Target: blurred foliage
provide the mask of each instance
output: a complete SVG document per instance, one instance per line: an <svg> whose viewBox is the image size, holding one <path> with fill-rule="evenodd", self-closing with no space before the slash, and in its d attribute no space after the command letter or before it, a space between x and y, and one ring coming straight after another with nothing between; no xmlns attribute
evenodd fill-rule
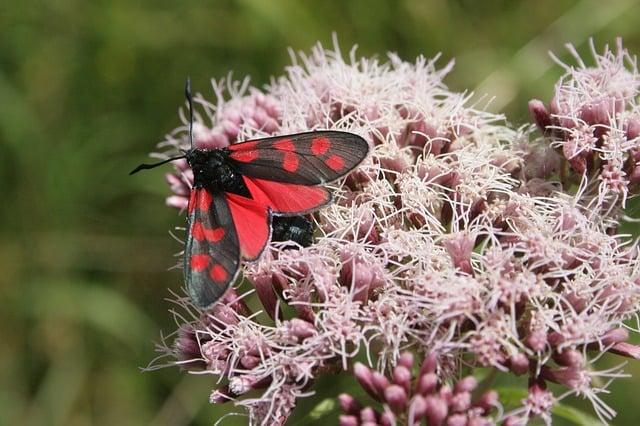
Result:
<svg viewBox="0 0 640 426"><path fill-rule="evenodd" d="M211 95L207 79L223 77L232 69L235 76L251 75L258 87L280 73L289 60L287 47L306 50L317 41L330 45L332 31L337 33L344 52L357 43L361 54L383 56L393 50L406 59L443 52L443 62L455 57L458 65L447 81L454 90L474 90L496 96L491 108L505 111L515 124L527 120L526 102L531 96L548 99L561 69L554 67L546 52L551 50L566 58L563 42L573 42L585 53L587 36L594 35L598 46L621 35L632 52L640 52L639 3L633 0L585 1L434 0L274 1L253 0L223 1L28 0L1 2L0 11L0 190L6 202L0 212L0 295L3 303L0 312L0 424L40 425L131 424L211 424L226 408L211 407L206 400L213 379L186 375L173 368L145 374L138 370L154 357L153 341L173 328L165 298L182 284L179 272L167 270L179 245L167 235L169 229L184 222L175 212L163 207L163 169L130 177L126 175L178 121L176 111L181 102L184 77L191 75L196 90ZM638 413L633 390L640 379L640 367L629 365L638 378L617 383L609 400L621 413L615 424L634 424Z"/></svg>

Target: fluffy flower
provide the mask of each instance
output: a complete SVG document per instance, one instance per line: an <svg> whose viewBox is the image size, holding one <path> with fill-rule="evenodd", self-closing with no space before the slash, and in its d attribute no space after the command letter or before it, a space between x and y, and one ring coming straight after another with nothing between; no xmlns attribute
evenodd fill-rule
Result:
<svg viewBox="0 0 640 426"><path fill-rule="evenodd" d="M572 394L589 398L603 422L615 414L600 397L606 387L593 377L618 378L620 370L598 372L596 361L607 352L636 359L640 351L629 342L625 321L636 315L640 302L640 268L635 244L616 233L619 208L634 190L640 128L635 103L639 81L635 64L623 48L595 55L595 66L567 67L548 110L539 100L529 104L540 134L531 125L512 129L501 116L475 108L464 94L451 92L442 82L453 63L437 68L435 59L407 63L392 54L387 61L359 58L353 49L345 60L338 49L326 50L318 46L308 55L300 55L280 78L261 91L245 83L214 82L215 103L196 97L201 106L195 129L197 147L217 147L251 138L319 129L341 129L363 135L374 147L368 161L333 188L335 203L314 214L316 233L313 245L300 249L273 242L259 261L244 267L245 280L207 311L198 311L181 299L191 318L177 317L181 325L173 346L164 348L181 367L215 375L219 382L210 399L214 403L231 403L245 408L253 424L284 424L299 398L311 396L315 379L328 373L353 372L365 390L385 408L360 407L353 397L340 397L345 424L391 424L398 418L429 418L431 424L484 424L499 420L519 425L537 417L549 423L553 405ZM452 380L480 367L529 378L528 396L519 405L488 413L496 398L470 398L474 378ZM175 171L166 177L173 193L166 201L170 206L185 209L192 175L185 163L176 162ZM184 125L160 144L167 156L189 147ZM426 360L419 375L411 371L410 354ZM546 382L558 383L566 391L552 394ZM365 356L368 366L353 363L358 355ZM433 367L428 354L438 354L437 368Z"/></svg>

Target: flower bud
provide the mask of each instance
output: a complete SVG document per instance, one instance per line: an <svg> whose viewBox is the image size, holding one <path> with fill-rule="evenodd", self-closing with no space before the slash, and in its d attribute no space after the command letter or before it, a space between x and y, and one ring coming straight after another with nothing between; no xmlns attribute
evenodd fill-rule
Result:
<svg viewBox="0 0 640 426"><path fill-rule="evenodd" d="M350 394L343 393L338 396L339 403L342 411L347 414L352 415L357 415L361 409L360 404Z"/></svg>
<svg viewBox="0 0 640 426"><path fill-rule="evenodd" d="M399 413L403 412L406 406L407 402L407 394L403 387L395 384L390 384L384 391L384 397L386 401L389 406L395 413Z"/></svg>
<svg viewBox="0 0 640 426"><path fill-rule="evenodd" d="M431 426L438 426L442 425L448 414L448 407L447 403L440 398L436 396L427 396L425 399L426 409L426 413L427 423Z"/></svg>
<svg viewBox="0 0 640 426"><path fill-rule="evenodd" d="M533 99L528 103L530 113L533 120L539 128L542 133L547 133L547 127L551 125L551 118L543 102L537 99Z"/></svg>

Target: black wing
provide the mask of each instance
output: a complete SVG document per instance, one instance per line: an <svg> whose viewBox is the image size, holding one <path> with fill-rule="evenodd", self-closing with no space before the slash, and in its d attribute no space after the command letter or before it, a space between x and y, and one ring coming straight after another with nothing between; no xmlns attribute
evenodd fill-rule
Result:
<svg viewBox="0 0 640 426"><path fill-rule="evenodd" d="M369 151L369 145L363 138L352 133L337 131L315 131L290 135L267 138L235 144L229 146L229 156L235 167L240 173L249 177L280 182L307 185L317 185L335 180L347 174L363 161Z"/></svg>
<svg viewBox="0 0 640 426"><path fill-rule="evenodd" d="M209 306L220 298L234 280L239 270L240 258L240 252L236 230L226 201L222 192L212 192L203 188L192 189L189 203L188 232L184 257L184 273L189 295L193 303L200 307Z"/></svg>

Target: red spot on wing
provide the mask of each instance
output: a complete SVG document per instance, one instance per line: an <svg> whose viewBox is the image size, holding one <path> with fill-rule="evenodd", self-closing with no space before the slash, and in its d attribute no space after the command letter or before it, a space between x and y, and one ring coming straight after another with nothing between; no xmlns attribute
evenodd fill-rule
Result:
<svg viewBox="0 0 640 426"><path fill-rule="evenodd" d="M190 265L191 269L195 272L199 272L205 269L207 266L209 262L210 258L210 256L205 254L194 254L193 256L192 254L190 261Z"/></svg>
<svg viewBox="0 0 640 426"><path fill-rule="evenodd" d="M198 192L197 202L197 207L203 212L208 212L212 202L212 196L211 194L208 190L204 189L200 189L196 191Z"/></svg>
<svg viewBox="0 0 640 426"><path fill-rule="evenodd" d="M325 154L331 147L331 143L329 139L325 137L319 137L313 139L311 143L311 152L316 156Z"/></svg>
<svg viewBox="0 0 640 426"><path fill-rule="evenodd" d="M298 157L295 153L291 152L285 152L284 158L283 161L283 168L287 171L293 173L297 170L299 165L299 161Z"/></svg>
<svg viewBox="0 0 640 426"><path fill-rule="evenodd" d="M329 202L330 198L329 192L324 188L320 186L311 186L292 184L252 178L243 176L245 183L251 194L253 199L256 203L266 207L277 213L294 213L307 212L315 209Z"/></svg>
<svg viewBox="0 0 640 426"><path fill-rule="evenodd" d="M331 156L325 160L325 164L331 169L337 172L338 171L342 170L345 166L345 162L344 162L343 158L337 155L333 155Z"/></svg>
<svg viewBox="0 0 640 426"><path fill-rule="evenodd" d="M192 190L190 193L189 201L188 206L188 214L191 215L191 214L195 208L196 204L197 194L198 190Z"/></svg>
<svg viewBox="0 0 640 426"><path fill-rule="evenodd" d="M267 206L259 203L254 199L246 198L236 194L226 193L225 195L236 230L242 257L248 260L254 260L259 256L267 243L270 232L268 220L268 213Z"/></svg>
<svg viewBox="0 0 640 426"><path fill-rule="evenodd" d="M228 274L227 272L221 265L216 263L211 268L209 272L210 277L216 282L221 283L226 283L226 282L228 278Z"/></svg>
<svg viewBox="0 0 640 426"><path fill-rule="evenodd" d="M221 227L217 227L219 228L209 229L204 229L204 235L207 240L211 242L218 242L223 238L225 234L225 230Z"/></svg>
<svg viewBox="0 0 640 426"><path fill-rule="evenodd" d="M227 148L231 151L230 158L231 158L237 161L249 163L257 159L259 155L257 148L258 148L258 141L249 141L231 145Z"/></svg>
<svg viewBox="0 0 640 426"><path fill-rule="evenodd" d="M198 221L197 221L192 225L191 230L191 234L194 239L198 241L203 241L205 238L205 230L202 224Z"/></svg>
<svg viewBox="0 0 640 426"><path fill-rule="evenodd" d="M191 229L191 234L196 241L201 241L206 240L213 243L219 242L223 238L225 234L225 230L220 227L214 229L206 228L200 221L196 221L193 225Z"/></svg>
<svg viewBox="0 0 640 426"><path fill-rule="evenodd" d="M257 159L259 155L257 150L250 150L246 151L239 151L233 152L230 154L230 158L240 162L249 163Z"/></svg>
<svg viewBox="0 0 640 426"><path fill-rule="evenodd" d="M247 142L242 142L230 145L228 148L231 151L244 151L253 150L257 149L258 141L245 141Z"/></svg>
<svg viewBox="0 0 640 426"><path fill-rule="evenodd" d="M277 150L284 151L294 152L295 150L295 145L292 140L287 138L288 139L281 139L273 143L273 148L274 146Z"/></svg>

